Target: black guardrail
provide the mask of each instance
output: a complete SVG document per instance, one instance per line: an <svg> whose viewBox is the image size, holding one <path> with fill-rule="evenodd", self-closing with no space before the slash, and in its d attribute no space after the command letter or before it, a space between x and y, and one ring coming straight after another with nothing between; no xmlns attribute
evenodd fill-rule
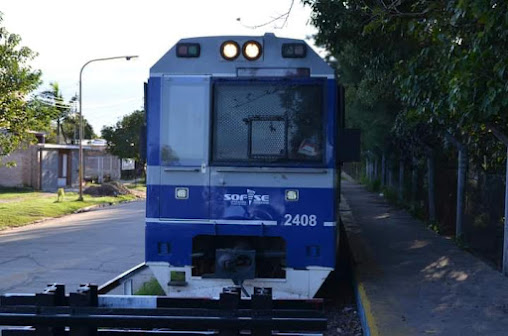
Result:
<svg viewBox="0 0 508 336"><path fill-rule="evenodd" d="M301 335L310 332L318 332L327 329L322 300L273 300L270 288L256 288L252 297L242 300L239 287L225 288L218 299L200 298L183 298L98 295L98 288L94 285L83 285L77 292L66 295L64 285L54 283L41 293L35 294L7 294L0 297L0 325L15 326L24 326L24 328L13 328L2 330L2 336L42 335L47 336L74 335L84 336L109 335L181 335L201 335L205 334L236 335L247 332L253 335L271 335L282 332Z"/></svg>

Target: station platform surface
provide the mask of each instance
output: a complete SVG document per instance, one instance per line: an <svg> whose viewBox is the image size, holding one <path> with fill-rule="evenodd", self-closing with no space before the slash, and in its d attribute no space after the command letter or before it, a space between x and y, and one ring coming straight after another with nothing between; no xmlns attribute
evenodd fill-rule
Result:
<svg viewBox="0 0 508 336"><path fill-rule="evenodd" d="M411 217L407 212L391 206L379 194L368 192L365 187L352 181L343 181L341 215L355 267L355 284L360 314L364 325L364 335L387 335L391 336L406 335L445 335L449 336L488 335L508 335L508 278L468 252L457 247L454 242L427 229L424 223Z"/></svg>

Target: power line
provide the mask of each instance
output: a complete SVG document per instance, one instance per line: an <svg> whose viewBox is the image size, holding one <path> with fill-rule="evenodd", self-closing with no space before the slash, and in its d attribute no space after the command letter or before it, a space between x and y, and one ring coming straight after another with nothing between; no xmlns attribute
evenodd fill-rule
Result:
<svg viewBox="0 0 508 336"><path fill-rule="evenodd" d="M36 101L43 104L44 105L53 107L64 108L69 109L74 107L76 105L69 105L62 103L55 103L54 101L46 100L40 98L36 98Z"/></svg>
<svg viewBox="0 0 508 336"><path fill-rule="evenodd" d="M118 101L111 103L99 105L92 105L86 108L89 109L93 109L105 107L115 106L120 105L127 102L138 100L142 100L142 98L128 98L130 99L126 99Z"/></svg>

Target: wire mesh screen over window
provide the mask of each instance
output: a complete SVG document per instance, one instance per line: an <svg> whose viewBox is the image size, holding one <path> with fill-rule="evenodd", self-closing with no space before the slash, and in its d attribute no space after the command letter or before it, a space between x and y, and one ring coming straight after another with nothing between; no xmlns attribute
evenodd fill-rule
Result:
<svg viewBox="0 0 508 336"><path fill-rule="evenodd" d="M214 92L213 137L213 161L218 162L323 162L323 98L322 86L317 84L305 84L275 83L260 82L256 83L239 83L225 82L216 84Z"/></svg>

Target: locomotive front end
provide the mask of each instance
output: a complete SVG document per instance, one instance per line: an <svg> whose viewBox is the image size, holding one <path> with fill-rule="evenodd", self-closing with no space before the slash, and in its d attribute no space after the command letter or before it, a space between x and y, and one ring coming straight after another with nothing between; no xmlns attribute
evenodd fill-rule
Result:
<svg viewBox="0 0 508 336"><path fill-rule="evenodd" d="M182 40L152 67L148 84L147 111L147 162L146 261L167 294L173 296L217 296L222 288L234 284L241 286L246 296L253 292L253 287L271 287L275 297L312 298L334 267L337 241L337 194L338 174L335 146L339 125L337 86L332 69L302 41L275 37L272 33L261 37L207 37Z"/></svg>

